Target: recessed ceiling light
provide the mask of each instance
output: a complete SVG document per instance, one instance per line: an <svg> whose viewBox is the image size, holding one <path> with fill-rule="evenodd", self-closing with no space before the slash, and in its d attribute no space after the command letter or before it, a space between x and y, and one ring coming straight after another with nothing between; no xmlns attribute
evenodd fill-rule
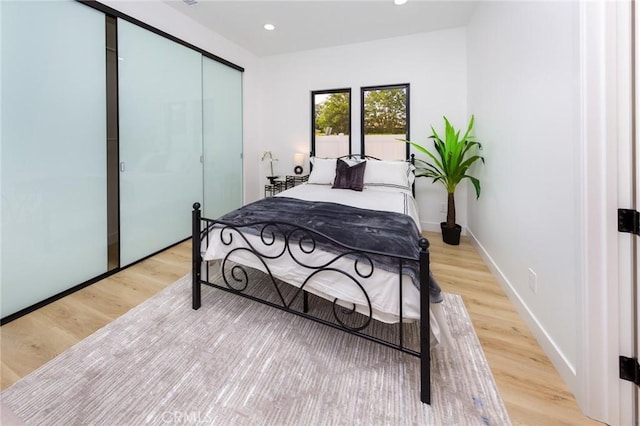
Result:
<svg viewBox="0 0 640 426"><path fill-rule="evenodd" d="M265 24L264 27L265 30L271 31L275 30L275 26L272 24Z"/></svg>
<svg viewBox="0 0 640 426"><path fill-rule="evenodd" d="M397 5L402 5L406 3L408 1L406 0L394 0L394 4Z"/></svg>

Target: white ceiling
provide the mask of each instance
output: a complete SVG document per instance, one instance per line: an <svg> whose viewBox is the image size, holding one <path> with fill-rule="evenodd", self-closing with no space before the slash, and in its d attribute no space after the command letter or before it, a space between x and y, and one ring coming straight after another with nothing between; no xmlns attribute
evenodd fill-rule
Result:
<svg viewBox="0 0 640 426"><path fill-rule="evenodd" d="M355 0L347 1L325 0L290 0L286 1L254 0L201 0L190 6L179 0L164 1L175 9L258 56L266 56L420 33L466 25L472 12L475 1L462 1L410 0L402 6L395 6L392 0ZM262 26L269 22L276 26L275 31L266 31Z"/></svg>

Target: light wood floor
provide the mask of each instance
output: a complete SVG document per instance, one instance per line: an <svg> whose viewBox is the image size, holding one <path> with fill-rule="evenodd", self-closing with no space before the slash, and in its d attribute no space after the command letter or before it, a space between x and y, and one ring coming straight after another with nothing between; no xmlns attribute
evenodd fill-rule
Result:
<svg viewBox="0 0 640 426"><path fill-rule="evenodd" d="M582 415L573 397L530 332L513 307L484 263L468 240L464 236L459 246L450 246L441 242L440 234L427 233L431 246L431 263L434 274L445 291L462 295L505 404L514 425L576 425L599 424ZM1 327L0 334L1 388L5 389L46 362L189 272L191 259L191 242L184 242L125 270Z"/></svg>

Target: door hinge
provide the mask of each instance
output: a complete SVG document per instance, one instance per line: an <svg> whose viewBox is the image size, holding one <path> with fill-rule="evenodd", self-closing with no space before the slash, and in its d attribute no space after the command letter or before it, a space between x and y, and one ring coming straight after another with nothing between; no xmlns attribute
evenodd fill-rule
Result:
<svg viewBox="0 0 640 426"><path fill-rule="evenodd" d="M640 213L635 210L627 209L618 209L618 232L631 233L636 235L640 235Z"/></svg>
<svg viewBox="0 0 640 426"><path fill-rule="evenodd" d="M631 381L640 387L640 366L637 360L638 359L621 356L619 358L619 362L620 378L624 380Z"/></svg>

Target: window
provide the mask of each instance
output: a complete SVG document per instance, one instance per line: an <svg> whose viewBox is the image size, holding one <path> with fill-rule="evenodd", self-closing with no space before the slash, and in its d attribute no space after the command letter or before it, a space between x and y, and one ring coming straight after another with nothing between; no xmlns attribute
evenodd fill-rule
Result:
<svg viewBox="0 0 640 426"><path fill-rule="evenodd" d="M361 87L361 153L386 160L403 160L409 157L409 145L396 139L409 139L409 84L392 85L365 87Z"/></svg>
<svg viewBox="0 0 640 426"><path fill-rule="evenodd" d="M351 88L330 90L312 91L311 97L312 117L312 136L311 151L313 156L324 158L334 158L351 153L351 101Z"/></svg>

